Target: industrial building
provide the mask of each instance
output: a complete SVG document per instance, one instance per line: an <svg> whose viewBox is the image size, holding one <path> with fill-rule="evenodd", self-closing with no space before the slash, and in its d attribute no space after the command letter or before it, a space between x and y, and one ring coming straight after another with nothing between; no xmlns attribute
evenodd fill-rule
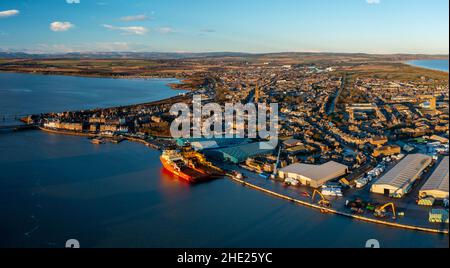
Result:
<svg viewBox="0 0 450 268"><path fill-rule="evenodd" d="M421 154L411 154L406 157L399 163L375 183L371 186L371 192L388 196L392 197L401 198L410 191L415 181L419 178L422 173L432 162L432 158L429 156Z"/></svg>
<svg viewBox="0 0 450 268"><path fill-rule="evenodd" d="M299 181L303 185L309 186L315 188L319 188L327 182L336 179L348 173L348 167L342 164L332 161L331 161L321 165L314 165L298 163L293 164L279 170L278 172L278 176L283 179L293 179Z"/></svg>
<svg viewBox="0 0 450 268"><path fill-rule="evenodd" d="M203 153L207 156L214 158L218 160L230 162L237 164L246 161L248 158L263 155L269 154L273 153L273 149L265 149L262 143L257 143L241 144L241 145L224 148L208 150Z"/></svg>
<svg viewBox="0 0 450 268"><path fill-rule="evenodd" d="M426 197L428 196L432 197L436 199L449 199L449 156L446 157L445 156L436 169L421 189L420 192L420 196Z"/></svg>
<svg viewBox="0 0 450 268"><path fill-rule="evenodd" d="M250 143L251 141L250 139L240 138L180 138L176 140L178 146L184 146L188 145L192 147L195 151L201 151L209 149L214 149L233 146Z"/></svg>

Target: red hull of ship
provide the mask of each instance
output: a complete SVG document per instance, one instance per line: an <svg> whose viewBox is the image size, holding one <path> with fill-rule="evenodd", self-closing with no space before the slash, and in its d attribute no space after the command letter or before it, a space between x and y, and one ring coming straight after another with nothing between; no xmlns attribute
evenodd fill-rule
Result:
<svg viewBox="0 0 450 268"><path fill-rule="evenodd" d="M160 158L161 162L166 170L170 171L173 174L189 182L194 182L195 180L193 177L186 174L182 172L175 169L171 163L167 162L168 161L161 157Z"/></svg>

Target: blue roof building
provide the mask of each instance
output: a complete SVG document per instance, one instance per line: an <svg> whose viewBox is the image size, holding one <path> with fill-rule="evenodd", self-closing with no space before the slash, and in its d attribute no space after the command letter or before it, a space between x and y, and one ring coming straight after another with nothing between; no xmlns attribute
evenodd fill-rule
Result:
<svg viewBox="0 0 450 268"><path fill-rule="evenodd" d="M204 154L215 159L230 162L237 164L246 161L248 158L263 155L269 154L273 153L273 149L266 149L262 148L261 143L247 143L249 144L244 144L236 146L225 148L209 150Z"/></svg>
<svg viewBox="0 0 450 268"><path fill-rule="evenodd" d="M178 146L190 145L194 150L199 151L210 149L215 149L234 146L251 143L251 139L239 138L190 138L186 139L184 138L180 138L176 140Z"/></svg>

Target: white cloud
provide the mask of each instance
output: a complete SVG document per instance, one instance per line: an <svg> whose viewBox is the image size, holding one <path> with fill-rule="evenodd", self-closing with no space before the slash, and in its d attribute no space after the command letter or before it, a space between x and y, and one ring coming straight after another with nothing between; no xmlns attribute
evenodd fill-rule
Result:
<svg viewBox="0 0 450 268"><path fill-rule="evenodd" d="M120 31L124 33L125 34L144 35L148 33L150 31L146 27L140 26L119 27L106 24L103 24L102 26L108 29L113 30Z"/></svg>
<svg viewBox="0 0 450 268"><path fill-rule="evenodd" d="M5 18L15 16L20 14L19 10L7 10L5 11L0 11L0 18Z"/></svg>
<svg viewBox="0 0 450 268"><path fill-rule="evenodd" d="M80 0L66 0L66 3L71 4L80 4Z"/></svg>
<svg viewBox="0 0 450 268"><path fill-rule="evenodd" d="M367 3L371 5L374 4L380 4L381 2L381 0L366 0Z"/></svg>
<svg viewBox="0 0 450 268"><path fill-rule="evenodd" d="M57 22L52 22L50 25L50 29L55 32L64 32L69 30L76 26L69 22L61 22L55 21Z"/></svg>
<svg viewBox="0 0 450 268"><path fill-rule="evenodd" d="M140 14L142 15L136 15L121 17L120 20L123 21L127 22L136 21L144 21L149 20L152 18L146 15Z"/></svg>

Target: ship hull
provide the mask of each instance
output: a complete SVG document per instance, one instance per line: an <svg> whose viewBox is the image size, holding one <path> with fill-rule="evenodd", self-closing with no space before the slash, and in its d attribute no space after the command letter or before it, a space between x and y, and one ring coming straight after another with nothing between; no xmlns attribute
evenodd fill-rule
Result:
<svg viewBox="0 0 450 268"><path fill-rule="evenodd" d="M182 172L175 169L172 163L169 162L165 159L161 157L160 158L161 162L166 170L179 177L189 182L193 182L194 178Z"/></svg>

